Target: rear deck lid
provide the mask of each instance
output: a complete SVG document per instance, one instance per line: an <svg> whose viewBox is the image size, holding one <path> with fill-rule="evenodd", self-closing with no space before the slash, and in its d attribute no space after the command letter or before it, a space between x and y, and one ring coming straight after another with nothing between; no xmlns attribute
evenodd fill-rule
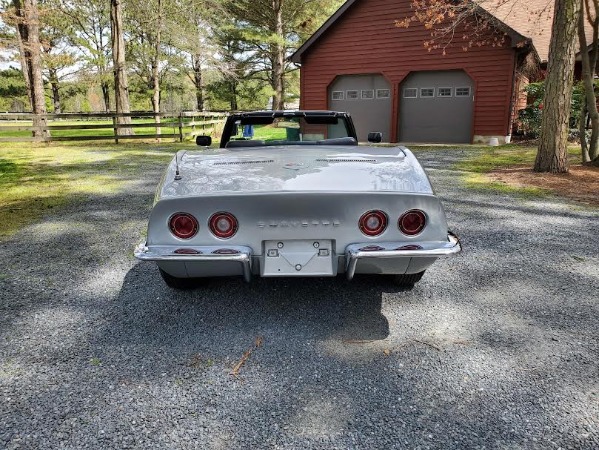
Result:
<svg viewBox="0 0 599 450"><path fill-rule="evenodd" d="M174 160L169 167L159 192L161 198L170 197L213 195L265 192L369 192L376 191L433 194L427 175L409 150L401 148L379 148L348 146L285 146L281 147L265 147L231 151L226 150L211 154L200 152L186 152L179 162L180 181L175 179L176 166Z"/></svg>

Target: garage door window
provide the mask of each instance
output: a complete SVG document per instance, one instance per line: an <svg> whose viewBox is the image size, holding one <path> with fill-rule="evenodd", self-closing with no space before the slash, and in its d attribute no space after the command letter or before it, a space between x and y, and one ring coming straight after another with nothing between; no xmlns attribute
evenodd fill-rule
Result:
<svg viewBox="0 0 599 450"><path fill-rule="evenodd" d="M344 91L333 91L332 94L332 100L337 101L344 100Z"/></svg>
<svg viewBox="0 0 599 450"><path fill-rule="evenodd" d="M376 93L377 95L377 99L386 99L390 98L390 90L388 89L378 89Z"/></svg>
<svg viewBox="0 0 599 450"><path fill-rule="evenodd" d="M364 99L374 99L374 91L372 90L362 90L361 93L361 98Z"/></svg>
<svg viewBox="0 0 599 450"><path fill-rule="evenodd" d="M470 87L460 87L456 88L456 94L455 92L456 97L469 97L471 93Z"/></svg>
<svg viewBox="0 0 599 450"><path fill-rule="evenodd" d="M346 96L347 100L355 100L359 99L359 91L355 90L349 90L346 92Z"/></svg>
<svg viewBox="0 0 599 450"><path fill-rule="evenodd" d="M403 97L406 98L417 98L417 96L418 90L415 88L405 88L403 91Z"/></svg>
<svg viewBox="0 0 599 450"><path fill-rule="evenodd" d="M437 89L438 95L437 93L438 97L452 97L452 88L448 87L441 87Z"/></svg>
<svg viewBox="0 0 599 450"><path fill-rule="evenodd" d="M421 88L420 91L420 97L423 98L433 98L435 95L435 89L433 88Z"/></svg>

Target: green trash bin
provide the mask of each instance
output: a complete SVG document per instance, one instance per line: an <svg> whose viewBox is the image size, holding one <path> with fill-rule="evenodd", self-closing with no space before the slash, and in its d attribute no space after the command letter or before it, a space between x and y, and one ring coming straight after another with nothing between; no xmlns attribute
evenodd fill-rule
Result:
<svg viewBox="0 0 599 450"><path fill-rule="evenodd" d="M287 127L286 130L286 140L289 141L300 141L300 129L298 128L291 128Z"/></svg>

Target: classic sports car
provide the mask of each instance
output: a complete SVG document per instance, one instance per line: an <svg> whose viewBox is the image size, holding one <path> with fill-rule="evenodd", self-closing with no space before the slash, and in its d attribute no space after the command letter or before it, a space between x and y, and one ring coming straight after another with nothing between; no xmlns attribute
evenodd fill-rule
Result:
<svg viewBox="0 0 599 450"><path fill-rule="evenodd" d="M405 147L374 147L358 146L355 129L348 113L325 111L264 111L232 114L227 119L220 144L221 150L181 151L173 158L158 188L154 206L150 216L146 242L136 248L135 255L139 260L156 261L166 285L175 288L194 287L193 280L201 277L242 276L248 282L254 274L264 277L325 277L344 273L350 281L356 274L392 274L401 286L412 287L438 257L454 254L462 250L458 238L448 231L443 207L433 191L427 175L413 154ZM198 135L197 145L210 146L211 138ZM370 133L370 142L381 142L381 133Z"/></svg>

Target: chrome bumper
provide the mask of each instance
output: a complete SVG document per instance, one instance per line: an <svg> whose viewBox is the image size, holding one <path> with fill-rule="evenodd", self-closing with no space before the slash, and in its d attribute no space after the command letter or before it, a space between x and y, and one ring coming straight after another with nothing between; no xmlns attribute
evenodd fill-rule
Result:
<svg viewBox="0 0 599 450"><path fill-rule="evenodd" d="M345 268L347 279L351 280L354 276L358 262L365 259L424 258L433 258L452 255L461 252L461 243L455 234L449 233L446 242L414 242L410 244L403 242L394 242L351 244L345 248ZM248 282L251 280L252 268L252 248L245 246L232 246L228 247L208 246L178 248L172 245L164 246L157 245L150 248L143 242L135 248L134 255L137 259L144 261L210 262L238 262L242 267L243 279ZM178 253L182 249L186 253Z"/></svg>
<svg viewBox="0 0 599 450"><path fill-rule="evenodd" d="M152 246L152 248L147 247L145 242L135 247L134 256L138 259L144 261L166 261L195 262L237 262L242 265L243 275L245 281L249 282L251 278L251 256L252 252L251 248L243 246L219 247L215 246L201 247L185 247L186 252L192 251L198 253L176 253L177 249L172 246Z"/></svg>
<svg viewBox="0 0 599 450"><path fill-rule="evenodd" d="M399 258L424 257L439 257L452 255L461 252L461 245L458 237L452 233L448 234L447 242L435 243L437 242L423 242L425 243L414 242L410 244L393 242L389 242L372 244L354 244L347 246L345 254L346 270L347 279L351 280L354 276L359 259L382 258L388 259Z"/></svg>

